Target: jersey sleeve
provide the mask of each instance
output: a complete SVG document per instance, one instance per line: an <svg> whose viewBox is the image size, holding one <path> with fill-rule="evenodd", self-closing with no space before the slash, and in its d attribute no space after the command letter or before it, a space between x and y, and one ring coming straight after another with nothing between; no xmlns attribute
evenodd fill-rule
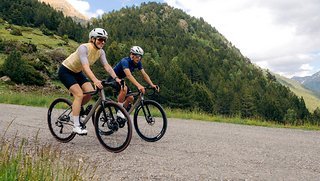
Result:
<svg viewBox="0 0 320 181"><path fill-rule="evenodd" d="M129 68L129 63L126 59L122 59L120 63L121 63L122 67L123 70L127 68L128 70Z"/></svg>
<svg viewBox="0 0 320 181"><path fill-rule="evenodd" d="M82 44L83 45L80 45L78 49L79 57L80 61L82 65L85 64L89 64L88 57L88 50L86 46Z"/></svg>
<svg viewBox="0 0 320 181"><path fill-rule="evenodd" d="M108 63L105 52L102 48L101 50L100 61L102 65L108 64Z"/></svg>

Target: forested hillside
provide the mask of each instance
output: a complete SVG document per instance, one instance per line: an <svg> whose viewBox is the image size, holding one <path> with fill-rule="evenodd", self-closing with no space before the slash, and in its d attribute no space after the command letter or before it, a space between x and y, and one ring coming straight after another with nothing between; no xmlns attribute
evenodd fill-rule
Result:
<svg viewBox="0 0 320 181"><path fill-rule="evenodd" d="M0 17L9 22L26 26L43 26L54 33L60 35L65 35L79 42L86 42L87 33L94 27L101 27L106 29L110 35L105 48L109 63L113 65L123 57L128 55L129 48L133 45L140 45L146 52L143 58L143 66L149 74L154 82L160 85L161 93L156 99L164 105L168 107L203 111L209 113L231 116L256 117L268 120L273 120L283 123L302 123L308 120L310 115L306 107L303 99L298 97L287 88L281 85L270 72L265 75L262 70L253 65L248 58L244 57L241 52L220 34L217 30L202 19L195 18L178 9L174 9L166 4L149 3L136 7L129 7L106 14L100 19L94 19L91 24L80 28L78 24L73 24L69 18L64 18L61 13L52 11L49 6L30 0L20 0L15 3L25 3L20 8L26 7L26 1L38 6L30 5L29 8L45 9L47 17L41 23L37 23L36 14L28 14L34 18L26 21L22 15L18 19L14 13L6 14L8 6L12 11L17 11L14 6L0 4ZM94 68L101 78L107 77L97 62ZM56 20L54 27L49 24ZM38 10L30 11L35 12L40 11Z"/></svg>
<svg viewBox="0 0 320 181"><path fill-rule="evenodd" d="M23 26L39 27L42 26L45 28L45 34L51 35L50 34L54 33L61 36L65 35L72 39L80 41L87 41L87 36L84 36L86 29L82 27L79 23L74 22L71 17L65 17L61 11L56 11L51 7L47 4L38 2L38 0L14 0L16 1L8 0L1 0L0 7L0 17L10 23Z"/></svg>

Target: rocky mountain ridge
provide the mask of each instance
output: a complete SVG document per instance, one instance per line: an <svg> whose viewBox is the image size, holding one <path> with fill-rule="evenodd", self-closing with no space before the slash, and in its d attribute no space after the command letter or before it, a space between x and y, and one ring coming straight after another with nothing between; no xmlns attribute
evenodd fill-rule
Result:
<svg viewBox="0 0 320 181"><path fill-rule="evenodd" d="M73 18L78 21L85 21L89 20L89 18L78 11L66 0L39 0L37 1L43 2L50 5L51 6L55 9L59 11L62 11L65 16L68 16Z"/></svg>
<svg viewBox="0 0 320 181"><path fill-rule="evenodd" d="M320 71L310 76L302 77L293 77L292 79L297 81L301 83L302 85L308 89L320 94Z"/></svg>

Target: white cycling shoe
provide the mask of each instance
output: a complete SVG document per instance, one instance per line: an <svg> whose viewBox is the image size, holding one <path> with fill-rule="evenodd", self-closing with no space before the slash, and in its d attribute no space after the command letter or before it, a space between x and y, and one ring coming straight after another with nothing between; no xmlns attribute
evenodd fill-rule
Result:
<svg viewBox="0 0 320 181"><path fill-rule="evenodd" d="M123 119L125 119L125 117L123 113L119 110L117 112L117 116Z"/></svg>
<svg viewBox="0 0 320 181"><path fill-rule="evenodd" d="M80 128L82 127L75 127L73 128L73 132L74 132L80 135L84 135L87 134L88 131L85 129Z"/></svg>

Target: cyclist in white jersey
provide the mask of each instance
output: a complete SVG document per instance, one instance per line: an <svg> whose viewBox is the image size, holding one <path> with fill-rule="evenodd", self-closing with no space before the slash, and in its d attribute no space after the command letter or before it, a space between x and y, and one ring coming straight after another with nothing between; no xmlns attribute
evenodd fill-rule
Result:
<svg viewBox="0 0 320 181"><path fill-rule="evenodd" d="M81 106L87 103L91 99L91 95L84 95L83 92L94 91L94 88L85 75L92 81L95 86L101 89L103 88L100 80L95 76L90 67L90 65L94 64L99 58L104 68L110 75L113 78L120 84L120 79L116 75L114 71L107 61L105 51L102 49L108 37L107 33L104 29L100 28L94 28L89 34L89 42L80 45L74 53L73 53L63 61L61 66L60 66L58 74L61 81L65 86L72 94L74 98L72 105L72 113L73 117L74 125L73 131L78 134L87 134L87 130L81 128L80 126L79 117Z"/></svg>

